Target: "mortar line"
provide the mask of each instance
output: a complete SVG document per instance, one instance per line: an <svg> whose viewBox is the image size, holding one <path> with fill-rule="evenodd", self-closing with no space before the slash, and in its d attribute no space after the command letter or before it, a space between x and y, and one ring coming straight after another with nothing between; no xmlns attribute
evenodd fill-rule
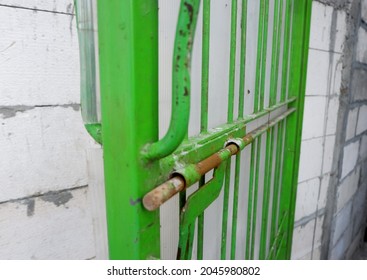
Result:
<svg viewBox="0 0 367 280"><path fill-rule="evenodd" d="M40 9L27 7L22 7L13 5L1 4L0 3L0 7L11 8L19 9L28 10L36 12L45 12L49 13L58 14L74 16L74 13L70 13L57 11L53 11L44 9Z"/></svg>
<svg viewBox="0 0 367 280"><path fill-rule="evenodd" d="M1 201L0 204L0 205L8 203L14 203L19 202L23 200L38 198L47 195L54 195L62 193L81 189L86 188L89 186L87 185L81 185L83 186L79 186L65 189L54 191L50 191L43 193L39 193L25 197L18 198L14 199L10 199L5 201Z"/></svg>

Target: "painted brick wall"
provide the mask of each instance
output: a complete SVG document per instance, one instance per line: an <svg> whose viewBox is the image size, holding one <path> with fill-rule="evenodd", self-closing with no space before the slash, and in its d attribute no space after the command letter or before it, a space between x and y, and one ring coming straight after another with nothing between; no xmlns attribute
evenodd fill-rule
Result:
<svg viewBox="0 0 367 280"><path fill-rule="evenodd" d="M337 259L350 258L361 240L365 225L366 194L367 188L365 178L367 111L367 74L366 70L367 54L367 41L366 24L362 21L366 11L367 1L328 1L322 0L313 3L310 49L304 120L296 211L296 218L293 244L292 259Z"/></svg>
<svg viewBox="0 0 367 280"><path fill-rule="evenodd" d="M0 259L89 259L95 256L92 216L89 202L86 150L91 146L80 117L79 94L79 68L78 45L72 0L0 0L1 35L0 48L0 122L1 126L0 147L1 152L0 165Z"/></svg>

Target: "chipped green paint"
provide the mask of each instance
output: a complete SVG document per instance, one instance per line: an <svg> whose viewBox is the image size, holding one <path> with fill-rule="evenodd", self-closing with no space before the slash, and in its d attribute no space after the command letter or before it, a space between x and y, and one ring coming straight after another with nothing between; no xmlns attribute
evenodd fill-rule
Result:
<svg viewBox="0 0 367 280"><path fill-rule="evenodd" d="M187 134L190 111L190 94L191 88L190 78L191 56L197 19L199 11L200 0L185 0L181 2L177 26L174 48L172 79L172 105L170 126L165 136L157 142L147 145L142 152L145 157L149 160L153 160L162 158L174 152L181 143Z"/></svg>
<svg viewBox="0 0 367 280"><path fill-rule="evenodd" d="M160 229L159 210L148 211L143 205L146 196L169 179L178 179L164 188L162 197L168 199L173 192L180 191L180 232L178 248L178 259L192 259L196 220L198 222L198 235L197 259L203 259L203 244L204 212L218 197L224 185L224 195L222 220L221 259L238 257L237 221L240 211L247 211L238 207L241 187L239 177L243 169L240 158L240 152L251 143L250 170L245 254L244 258L282 259L290 257L302 117L310 15L311 0L299 1L288 0L275 2L271 58L267 57L270 4L268 0L260 0L258 40L255 79L254 108L252 114L244 113L247 7L247 0L241 0L241 24L240 75L236 71L236 44L238 0L232 0L231 11L231 39L228 43L230 51L228 106L228 122L216 128L208 128L209 64L210 43L210 0L203 0L202 97L200 124L202 133L186 140L190 110L190 69L192 48L200 4L200 0L182 0L177 25L173 61L172 112L169 130L162 139L158 140L158 0L98 1L99 59L100 71L102 124L97 121L86 122L86 128L96 141L103 144L109 248L110 259L160 259ZM228 234L231 163L232 154L236 157L231 234ZM205 178L199 164L214 155L216 164L213 178ZM269 121L250 132L246 131L248 124L265 116ZM201 187L186 199L186 189L199 181ZM239 97L238 119L234 120L234 101ZM270 79L270 93L265 95L265 79ZM240 76L238 95L234 94L237 76ZM270 75L266 70L269 59L271 64ZM274 115L279 108L283 108L285 112ZM255 232L262 223L261 232ZM260 191L264 184L265 192ZM263 182L263 170L266 176ZM273 194L279 195L280 201Z"/></svg>

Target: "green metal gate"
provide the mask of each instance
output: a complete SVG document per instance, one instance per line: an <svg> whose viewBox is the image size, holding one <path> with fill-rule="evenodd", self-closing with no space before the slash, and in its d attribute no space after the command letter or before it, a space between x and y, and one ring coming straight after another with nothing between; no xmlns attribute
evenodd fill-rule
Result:
<svg viewBox="0 0 367 280"><path fill-rule="evenodd" d="M311 0L258 0L258 15L257 38L248 37L248 0L231 0L230 49L228 81L228 92L223 92L222 98L227 100L227 122L218 127L208 127L209 78L211 50L210 46L211 22L211 0L182 0L177 23L172 70L172 110L169 128L164 138L158 139L158 0L111 0L97 2L99 54L99 73L101 96L101 124L95 111L96 103L88 91L95 91L95 85L91 81L95 76L94 70L82 75L82 85L85 98L82 107L87 129L95 139L103 145L109 247L110 259L160 259L160 206L175 195L179 195L179 239L177 250L177 259L201 259L205 256L204 243L205 210L220 197L223 214L217 219L221 225L220 259L290 259L295 203L307 61ZM190 87L190 69L196 26L200 5L202 10L201 92L193 92ZM256 66L254 78L255 89L251 93L246 86L246 46L251 39L257 42ZM91 56L95 52L93 44L85 43L93 38L92 33L82 31L92 29L82 17L88 10L82 1L78 1L78 12L81 48ZM200 134L188 137L190 96L201 94ZM251 112L245 112L246 96L251 96ZM94 69L94 63L86 64L87 54L80 59L87 69ZM200 186L189 195L185 192L198 181ZM238 207L244 193L246 198L246 207ZM248 175L245 185L240 177L245 169ZM243 239L244 246L239 254L238 239ZM245 166L240 162L244 156L250 164ZM246 218L239 221L239 213Z"/></svg>

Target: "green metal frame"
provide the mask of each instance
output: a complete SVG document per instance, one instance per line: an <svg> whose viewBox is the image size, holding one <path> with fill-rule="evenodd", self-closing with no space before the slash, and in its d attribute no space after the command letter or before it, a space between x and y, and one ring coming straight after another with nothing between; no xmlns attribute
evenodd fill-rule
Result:
<svg viewBox="0 0 367 280"><path fill-rule="evenodd" d="M158 140L158 1L154 0L98 1L99 56L102 124L94 124L98 131L98 142L103 143L109 249L110 259L160 259L160 231L159 206L178 192L181 200L180 237L178 259L191 259L195 224L197 220L197 259L203 259L203 239L204 211L224 190L223 207L221 256L224 260L227 255L227 238L231 156L235 155L234 197L232 215L232 233L229 251L230 259L236 258L237 244L236 240L241 163L241 152L247 145L251 145L251 160L249 181L245 259L254 259L258 249L259 259L290 259L299 160L311 9L312 0L275 0L271 58L267 58L269 12L269 0L260 0L260 10L254 112L250 115L244 115L245 67L247 36L247 0L242 0L240 66L238 117L234 116L237 16L238 0L232 0L230 54L227 123L218 128L212 129L208 127L208 99L210 40L210 0L182 0L178 20L173 61L172 113L170 127L164 138ZM190 108L190 74L191 54L200 2L203 6L203 38L202 51L201 132L198 136L186 139ZM287 111L251 132L246 131L246 124L285 107ZM271 60L269 105L265 106L265 80L267 59ZM264 182L260 180L261 155L264 151L266 155ZM186 199L185 189L199 181L199 189ZM205 175L210 169L215 169L213 178L208 180ZM256 234L256 224L260 218L261 232ZM259 184L263 184L263 198L259 197ZM285 42L283 50L279 48L282 37ZM261 216L257 211L259 202L262 206ZM266 149L262 151L262 141L266 141ZM280 52L289 55L283 55L280 69ZM255 242L258 238L260 247L256 249ZM283 25L284 29L283 38L280 31ZM276 92L279 87L280 91L278 98ZM285 17L282 16L284 3Z"/></svg>

